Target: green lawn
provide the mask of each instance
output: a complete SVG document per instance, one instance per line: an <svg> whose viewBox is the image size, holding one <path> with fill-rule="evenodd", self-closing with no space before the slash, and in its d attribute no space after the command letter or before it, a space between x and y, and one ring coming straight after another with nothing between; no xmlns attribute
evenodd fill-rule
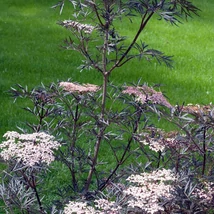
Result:
<svg viewBox="0 0 214 214"><path fill-rule="evenodd" d="M59 11L50 8L56 1L10 0L5 1L0 0L0 98L1 102L0 117L0 136L8 130L14 130L16 127L29 118L21 108L25 105L22 101L14 104L12 99L6 93L14 84L18 83L22 85L26 85L30 88L38 85L42 82L46 84L60 80L66 80L70 78L75 81L92 83L97 84L101 84L101 77L95 71L86 71L80 72L77 68L81 62L81 58L77 53L61 49L60 46L65 38L70 33L55 23L59 20L73 18L68 3L62 15L59 15ZM110 79L116 84L120 84L124 82L136 82L140 78L144 81L150 84L159 83L163 85L162 89L168 96L173 104L192 103L198 103L205 104L213 102L214 84L213 86L214 48L214 29L213 25L214 21L214 0L195 1L195 3L201 10L200 17L195 17L177 27L154 19L147 27L140 39L145 42L152 48L159 49L168 55L174 55L173 69L169 69L163 65L159 65L154 61L150 62L134 60L123 67L114 72ZM121 34L128 36L131 40L139 20L135 18L132 24L127 20L117 24L120 28Z"/></svg>

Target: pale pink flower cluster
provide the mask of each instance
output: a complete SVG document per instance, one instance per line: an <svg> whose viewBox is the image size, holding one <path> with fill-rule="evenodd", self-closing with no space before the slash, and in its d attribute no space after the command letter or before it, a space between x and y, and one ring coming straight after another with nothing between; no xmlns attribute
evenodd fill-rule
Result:
<svg viewBox="0 0 214 214"><path fill-rule="evenodd" d="M194 146L189 144L189 141L185 136L179 135L179 133L175 131L167 132L164 131L160 129L153 127L147 127L147 129L143 132L137 135L136 134L136 138L141 145L149 145L149 148L152 150L156 152L161 151L162 153L165 149L170 148L174 149L179 148L190 148L188 149L194 150Z"/></svg>
<svg viewBox="0 0 214 214"><path fill-rule="evenodd" d="M78 22L70 20L65 20L60 24L67 28L71 27L72 28L78 31L78 32L83 31L84 33L91 34L95 27L91 25L87 24L82 24Z"/></svg>
<svg viewBox="0 0 214 214"><path fill-rule="evenodd" d="M4 134L4 136L7 140L2 142L2 144L0 144L0 151L1 149L0 156L6 161L7 161L11 159L17 159L15 160L22 163L26 166L32 167L33 166L40 163L46 163L48 166L54 159L53 149L57 149L61 145L56 141L55 141L53 136L50 135L43 132L28 134L20 134L16 132L12 131L9 131Z"/></svg>
<svg viewBox="0 0 214 214"><path fill-rule="evenodd" d="M89 206L88 206L86 202L79 202L71 201L65 206L64 211L63 213L66 214L93 214L97 213L93 207Z"/></svg>
<svg viewBox="0 0 214 214"><path fill-rule="evenodd" d="M199 189L195 189L195 192L194 190L193 195L199 198L200 198L201 201L199 202L202 203L206 204L213 203L212 201L214 200L214 183L212 182L207 182L205 183L204 184L204 188Z"/></svg>
<svg viewBox="0 0 214 214"><path fill-rule="evenodd" d="M135 184L132 186L128 187L128 189L124 191L127 195L131 196L130 200L128 202L128 206L131 207L135 208L139 208L144 211L152 214L158 211L160 211L164 210L162 206L160 204L161 199L165 199L169 200L173 198L173 187L174 186L169 183L176 180L176 175L175 177L174 173L170 170L163 169L161 170L154 171L150 173L143 173L139 175L131 175L127 180Z"/></svg>
<svg viewBox="0 0 214 214"><path fill-rule="evenodd" d="M69 82L60 82L59 86L61 87L65 90L69 92L75 92L82 93L91 92L95 92L99 90L100 88L99 86L91 84L86 84L80 85L75 83Z"/></svg>
<svg viewBox="0 0 214 214"><path fill-rule="evenodd" d="M163 131L160 129L153 127L147 127L147 129L143 132L141 133L137 136L138 138L139 143L146 145L149 145L149 148L154 151L157 152L161 151L162 152L163 152L166 146L165 145L165 140L163 135L164 135Z"/></svg>
<svg viewBox="0 0 214 214"><path fill-rule="evenodd" d="M179 141L174 138L165 138L161 137L157 139L155 138L147 138L143 140L139 140L139 142L145 145L149 145L149 148L154 151L157 152L161 151L162 152L167 148L175 148L180 147L178 148L184 147L188 148L187 142L183 140L184 141ZM190 149L190 146L189 147Z"/></svg>
<svg viewBox="0 0 214 214"><path fill-rule="evenodd" d="M150 101L151 102L154 104L159 104L165 106L169 108L172 108L171 104L169 103L161 92L158 92L151 88L146 85L142 85L144 86L136 86L138 87L131 86L127 86L125 90L122 92L130 95L134 95L136 97L136 101L140 102L143 104Z"/></svg>

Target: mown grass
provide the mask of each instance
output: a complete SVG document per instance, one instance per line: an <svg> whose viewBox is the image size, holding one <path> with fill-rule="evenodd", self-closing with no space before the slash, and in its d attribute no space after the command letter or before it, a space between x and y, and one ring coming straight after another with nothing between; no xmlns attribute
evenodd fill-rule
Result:
<svg viewBox="0 0 214 214"><path fill-rule="evenodd" d="M27 85L30 89L38 85L42 82L46 84L70 78L75 81L101 84L101 77L95 71L83 71L81 74L77 68L81 63L81 57L75 52L61 49L62 40L68 36L69 32L56 24L57 20L72 18L69 2L66 6L62 15L59 15L59 11L50 8L56 1L19 1L11 0L5 1L1 0L0 27L0 35L1 39L0 48L0 94L1 102L0 125L0 132L1 136L5 131L15 129L16 125L20 125L21 122L29 119L21 109L24 103L13 104L11 99L6 92L15 84ZM174 55L173 69L170 69L163 65L161 66L155 61L150 62L134 60L116 71L112 74L111 79L115 84L120 84L124 82L135 82L141 79L149 84L158 83L163 85L162 90L165 91L173 104L192 103L208 104L214 100L212 95L214 91L213 80L214 54L213 49L214 33L213 22L214 2L211 0L205 0L202 2L198 1L194 3L201 9L200 17L195 17L187 22L183 21L179 26L172 26L168 23L154 19L150 22L145 31L140 38L152 48L159 49L168 55ZM132 23L127 20L117 24L121 33L131 39L138 23L139 19L135 18Z"/></svg>

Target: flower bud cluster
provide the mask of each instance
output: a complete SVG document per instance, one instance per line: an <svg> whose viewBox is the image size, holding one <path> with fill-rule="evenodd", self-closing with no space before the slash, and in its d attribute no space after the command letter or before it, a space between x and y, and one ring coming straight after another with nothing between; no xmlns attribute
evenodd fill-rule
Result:
<svg viewBox="0 0 214 214"><path fill-rule="evenodd" d="M199 121L208 122L208 121L213 122L214 114L213 116L214 111L214 108L212 104L208 105L203 105L195 104L197 105L189 104L186 106L182 106L182 108L180 110L185 113L191 114L192 115L196 117Z"/></svg>
<svg viewBox="0 0 214 214"><path fill-rule="evenodd" d="M0 155L5 161L12 160L16 159L15 160L25 165L25 166L32 167L40 163L46 163L48 166L54 159L53 149L57 149L61 145L56 141L55 141L53 136L50 135L43 132L28 134L20 134L16 132L12 131L9 131L4 134L4 136L7 140L2 142L2 144L0 144L0 148L1 150Z"/></svg>
<svg viewBox="0 0 214 214"><path fill-rule="evenodd" d="M127 86L125 90L123 90L123 93L131 95L133 95L136 97L136 101L140 102L143 104L150 101L151 102L154 104L159 104L165 106L169 108L172 108L171 104L169 103L161 92L158 92L151 88L146 85L142 85L144 86L139 86L135 87L131 86Z"/></svg>
<svg viewBox="0 0 214 214"><path fill-rule="evenodd" d="M78 32L83 31L84 33L91 34L94 29L94 26L87 24L82 24L78 22L70 20L65 20L60 24L67 28L71 27L72 28L78 31Z"/></svg>
<svg viewBox="0 0 214 214"><path fill-rule="evenodd" d="M63 88L65 91L72 92L82 93L91 92L95 92L99 90L100 88L99 86L91 84L84 84L82 85L70 82L60 82L59 86Z"/></svg>

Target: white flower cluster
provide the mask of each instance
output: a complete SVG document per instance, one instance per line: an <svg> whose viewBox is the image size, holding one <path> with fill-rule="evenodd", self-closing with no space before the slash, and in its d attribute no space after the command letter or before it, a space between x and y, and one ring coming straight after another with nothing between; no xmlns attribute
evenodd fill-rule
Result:
<svg viewBox="0 0 214 214"><path fill-rule="evenodd" d="M87 206L86 202L78 202L70 201L69 204L66 205L64 209L64 214L91 214L96 213L95 209L93 207L89 206Z"/></svg>
<svg viewBox="0 0 214 214"><path fill-rule="evenodd" d="M96 205L94 206L100 210L105 211L104 213L113 214L119 214L119 210L123 208L117 205L116 204L115 202L106 200L107 199L97 199L99 200L95 200ZM100 212L98 213L102 213L104 212Z"/></svg>
<svg viewBox="0 0 214 214"><path fill-rule="evenodd" d="M78 32L83 31L84 33L91 34L94 29L94 26L87 24L82 24L78 22L70 20L64 20L62 23L62 25L66 27L66 28L70 27L73 28L78 31Z"/></svg>
<svg viewBox="0 0 214 214"><path fill-rule="evenodd" d="M111 214L119 214L120 212L121 207L117 205L116 204L115 202L111 202L105 199L98 199L94 201L96 205L95 204L96 209L91 206L88 206L86 202L80 202L70 201L69 204L66 205L64 209L64 214L75 214L73 213L80 214L104 214L102 213Z"/></svg>
<svg viewBox="0 0 214 214"><path fill-rule="evenodd" d="M150 173L143 173L139 175L131 175L127 180L134 184L123 191L124 195L123 200L125 200L125 204L129 206L125 208L129 210L133 208L139 210L139 209L145 213L153 214L159 211L164 211L164 208L159 204L165 200L169 200L173 198L172 194L174 189L173 185L169 184L176 180L175 174L170 170L163 169L161 170L154 171ZM105 199L99 199L94 201L95 207L90 206L85 202L80 202L70 201L64 209L64 214L104 214L102 213L111 214L120 214L123 209L118 203L113 201L109 201Z"/></svg>
<svg viewBox="0 0 214 214"><path fill-rule="evenodd" d="M25 165L31 167L37 164L41 163L45 163L49 165L52 161L54 161L53 149L57 149L60 145L56 140L55 142L54 137L43 132L28 134L20 134L16 132L12 131L9 131L4 134L4 136L7 140L2 142L2 144L0 144L0 151L1 149L0 156L6 161L7 161L11 159L16 159L16 161L21 162Z"/></svg>
<svg viewBox="0 0 214 214"><path fill-rule="evenodd" d="M152 214L158 211L164 210L163 209L163 208L160 204L161 199L165 198L166 199L170 199L174 196L172 195L173 187L173 186L169 184L171 182L175 180L176 180L176 178L174 174L173 174L171 170L161 169L163 170L158 170L151 173L143 173L139 175L131 175L127 180L135 184L136 185L130 186L127 190L123 191L128 195L132 197L131 198L128 202L128 207L138 208L142 209L142 210Z"/></svg>

